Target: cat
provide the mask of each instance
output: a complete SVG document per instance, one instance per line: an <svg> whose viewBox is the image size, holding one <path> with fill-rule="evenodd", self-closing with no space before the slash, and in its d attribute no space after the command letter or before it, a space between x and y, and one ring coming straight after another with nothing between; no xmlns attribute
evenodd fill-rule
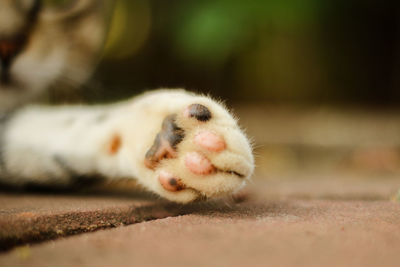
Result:
<svg viewBox="0 0 400 267"><path fill-rule="evenodd" d="M250 178L254 170L254 158L250 142L238 125L237 121L224 105L206 96L197 95L181 89L162 89L148 92L121 102L105 105L68 105L54 106L35 104L51 88L57 88L63 79L71 80L76 84L82 84L90 76L104 42L111 5L109 0L50 1L32 0L1 0L0 5L0 110L0 183L18 186L29 184L68 186L84 177L97 176L109 180L124 178L135 179L143 186L152 192L171 201L186 203L196 200L213 198L229 194L241 188Z"/></svg>

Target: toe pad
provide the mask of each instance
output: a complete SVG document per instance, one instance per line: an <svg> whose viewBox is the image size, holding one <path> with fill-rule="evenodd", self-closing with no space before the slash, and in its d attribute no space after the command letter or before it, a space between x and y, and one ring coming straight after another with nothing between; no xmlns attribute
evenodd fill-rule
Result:
<svg viewBox="0 0 400 267"><path fill-rule="evenodd" d="M159 175L159 181L163 188L168 191L173 192L179 191L184 189L185 187L183 183L182 183L180 179L176 178L171 174L165 171L161 171Z"/></svg>
<svg viewBox="0 0 400 267"><path fill-rule="evenodd" d="M185 157L185 164L186 166L192 173L197 174L203 174L201 175L209 174L215 171L215 167L212 164L209 159L197 152L190 152L192 153L188 153Z"/></svg>
<svg viewBox="0 0 400 267"><path fill-rule="evenodd" d="M203 105L199 104L193 104L189 106L188 106L184 113L186 117L192 118L196 118L199 121L205 122L211 119L212 115L209 109Z"/></svg>
<svg viewBox="0 0 400 267"><path fill-rule="evenodd" d="M198 145L210 151L219 152L225 149L226 147L225 141L224 141L222 137L209 131L203 131L199 133L194 137L194 142Z"/></svg>

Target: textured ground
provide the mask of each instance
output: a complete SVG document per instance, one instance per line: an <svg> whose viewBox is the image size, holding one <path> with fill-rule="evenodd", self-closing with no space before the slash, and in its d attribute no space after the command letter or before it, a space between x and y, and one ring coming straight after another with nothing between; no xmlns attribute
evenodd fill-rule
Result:
<svg viewBox="0 0 400 267"><path fill-rule="evenodd" d="M7 228L10 233L23 232L27 235L36 233L28 228L34 223L47 229L66 229L78 228L82 231L89 231L102 226L107 227L110 222L120 227L67 237L30 246L20 246L0 255L0 266L128 266L173 266L202 266L212 264L218 266L268 265L277 266L398 266L400 259L400 204L389 199L396 191L392 189L400 186L400 181L396 179L386 179L384 184L377 185L377 180L339 180L334 183L326 179L298 181L264 181L259 179L232 202L227 200L205 205L177 206L103 196L90 197L72 196L27 196L20 198L2 195L3 200L8 198L6 210L12 210L7 215L1 214L2 228L9 217L11 225ZM59 221L53 219L36 221L31 218L62 217ZM32 207L33 203L43 203L40 208ZM135 222L135 215L139 223L126 226L121 225Z"/></svg>
<svg viewBox="0 0 400 267"><path fill-rule="evenodd" d="M257 156L258 168L253 182L242 192L234 198L211 203L182 206L143 197L110 195L20 194L0 193L0 243L3 249L9 248L0 254L0 266L225 266L400 266L400 204L395 197L400 186L399 115L352 113L348 116L343 113L323 110L272 112L265 109L255 110L246 107L241 113L247 127L258 143ZM263 124L259 123L259 118L269 117Z"/></svg>

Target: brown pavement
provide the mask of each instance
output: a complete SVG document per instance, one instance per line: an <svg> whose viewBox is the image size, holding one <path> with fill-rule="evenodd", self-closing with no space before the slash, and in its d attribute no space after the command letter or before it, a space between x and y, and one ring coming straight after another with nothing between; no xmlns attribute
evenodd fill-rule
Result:
<svg viewBox="0 0 400 267"><path fill-rule="evenodd" d="M188 214L181 216L171 217L90 233L86 233L30 246L22 246L6 253L0 254L0 266L204 266L393 266L400 266L400 204L389 200L396 186L400 186L399 179L389 179L379 183L377 194L373 191L377 184L375 180L338 180L333 183L325 179L304 181L272 181L256 180L245 193L234 201L223 201L201 205L197 204L181 208L180 212ZM102 206L108 201L116 200L103 198ZM325 198L320 192L330 197Z"/></svg>
<svg viewBox="0 0 400 267"><path fill-rule="evenodd" d="M165 201L154 201L123 196L78 195L54 194L12 193L0 193L0 250L7 250L17 245L28 243L33 243L75 234L124 225L181 214L180 207L172 205Z"/></svg>

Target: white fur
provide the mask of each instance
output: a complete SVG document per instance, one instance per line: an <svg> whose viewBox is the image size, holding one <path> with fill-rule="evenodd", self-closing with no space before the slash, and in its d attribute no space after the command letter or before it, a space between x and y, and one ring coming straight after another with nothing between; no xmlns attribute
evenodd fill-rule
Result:
<svg viewBox="0 0 400 267"><path fill-rule="evenodd" d="M60 158L79 175L100 174L108 179L121 178L135 178L148 189L170 200L183 203L191 201L201 196L214 197L230 193L240 188L253 173L254 161L250 144L234 119L223 106L207 97L195 95L181 90L159 90L116 104L104 106L69 106L53 107L33 106L27 107L17 112L8 123L3 134L3 159L5 163L4 175L0 175L4 181L19 184L28 182L60 184L69 184L70 175L55 162L54 158ZM176 124L185 131L185 137L177 147L178 155L175 159L163 159L154 171L144 166L144 157L147 150L151 147L165 117L171 114L177 114ZM183 162L184 155L192 151L198 151L204 154L218 169L235 171L244 175L243 178L224 172L219 172L209 175L195 175L186 168ZM206 129L224 137L228 148L222 152L211 152L194 145L193 138L197 132ZM178 192L169 192L162 187L158 180L158 172L165 170L180 178L188 188ZM201 122L183 116L184 108L195 103L202 104L210 110L213 117L209 122ZM110 143L114 136L119 136L121 140L120 149L114 154L107 153Z"/></svg>

